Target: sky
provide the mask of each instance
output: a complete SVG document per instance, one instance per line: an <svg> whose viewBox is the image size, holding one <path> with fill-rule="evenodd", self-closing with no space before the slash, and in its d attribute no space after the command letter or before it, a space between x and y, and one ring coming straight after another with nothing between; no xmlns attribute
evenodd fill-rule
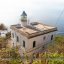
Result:
<svg viewBox="0 0 64 64"><path fill-rule="evenodd" d="M55 24L59 23L57 22L58 18L61 18L62 22L64 19L63 20L64 15L63 17L64 14L61 15L61 13L64 9L64 0L0 0L0 23L4 23L4 24L9 26L13 24L19 23L20 21L21 16L20 16L22 13L22 11L26 11L26 12L28 16L29 21L31 19L32 19L36 20L41 21L44 23L48 23L51 24L51 23L55 25ZM62 25L64 23L62 23L59 21Z"/></svg>

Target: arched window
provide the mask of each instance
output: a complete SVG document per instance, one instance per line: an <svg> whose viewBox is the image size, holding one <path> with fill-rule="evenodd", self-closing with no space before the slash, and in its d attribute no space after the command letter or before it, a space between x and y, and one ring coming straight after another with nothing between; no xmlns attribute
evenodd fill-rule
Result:
<svg viewBox="0 0 64 64"><path fill-rule="evenodd" d="M51 40L53 40L53 35L51 35Z"/></svg>
<svg viewBox="0 0 64 64"><path fill-rule="evenodd" d="M45 47L45 46L43 46L42 48L44 51Z"/></svg>
<svg viewBox="0 0 64 64"><path fill-rule="evenodd" d="M23 41L23 47L25 47L25 41Z"/></svg>
<svg viewBox="0 0 64 64"><path fill-rule="evenodd" d="M14 38L14 33L12 33L12 37Z"/></svg>
<svg viewBox="0 0 64 64"><path fill-rule="evenodd" d="M19 37L17 35L17 42L19 42Z"/></svg>
<svg viewBox="0 0 64 64"><path fill-rule="evenodd" d="M1 36L1 32L0 34Z"/></svg>
<svg viewBox="0 0 64 64"><path fill-rule="evenodd" d="M47 38L44 36L43 39L44 40Z"/></svg>
<svg viewBox="0 0 64 64"><path fill-rule="evenodd" d="M33 49L36 45L36 41L33 41Z"/></svg>

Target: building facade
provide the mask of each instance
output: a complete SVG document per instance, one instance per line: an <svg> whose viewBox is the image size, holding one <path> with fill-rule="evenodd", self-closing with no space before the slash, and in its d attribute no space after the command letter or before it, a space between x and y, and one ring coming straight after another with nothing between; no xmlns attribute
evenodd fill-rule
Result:
<svg viewBox="0 0 64 64"><path fill-rule="evenodd" d="M13 42L13 46L19 46L19 48L21 56L22 56L25 54L23 53L32 54L41 52L44 48L44 44L45 45L51 42L54 38L56 34L57 28L55 27L50 26L37 22L33 22L29 24L26 23L28 23L27 18L27 14L25 12L24 10L21 16L21 24L13 25L11 27L11 38Z"/></svg>

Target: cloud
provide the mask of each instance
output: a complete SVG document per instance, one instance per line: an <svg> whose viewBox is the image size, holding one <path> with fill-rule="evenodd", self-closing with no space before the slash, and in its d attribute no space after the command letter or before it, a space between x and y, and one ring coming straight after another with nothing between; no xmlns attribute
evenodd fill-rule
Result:
<svg viewBox="0 0 64 64"><path fill-rule="evenodd" d="M10 25L11 23L15 23L18 22L19 17L24 9L27 13L28 15L29 16L36 18L37 16L37 19L41 17L42 19L42 17L46 17L51 18L49 17L54 17L59 13L56 13L60 10L61 11L64 7L64 0L0 0L0 22L4 22L5 24L5 21L7 25L10 21Z"/></svg>

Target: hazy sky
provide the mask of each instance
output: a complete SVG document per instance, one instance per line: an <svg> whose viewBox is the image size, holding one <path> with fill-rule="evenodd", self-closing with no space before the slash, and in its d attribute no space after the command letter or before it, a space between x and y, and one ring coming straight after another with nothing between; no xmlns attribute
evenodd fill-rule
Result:
<svg viewBox="0 0 64 64"><path fill-rule="evenodd" d="M51 20L55 19L53 20L56 21L61 12L64 8L64 0L0 0L0 23L6 23L4 24L8 25L16 23L19 23L20 15L21 15L23 10L25 10L28 15L29 19L34 18L32 19L42 20L48 22L48 21L52 21L51 23L53 23L53 21Z"/></svg>

